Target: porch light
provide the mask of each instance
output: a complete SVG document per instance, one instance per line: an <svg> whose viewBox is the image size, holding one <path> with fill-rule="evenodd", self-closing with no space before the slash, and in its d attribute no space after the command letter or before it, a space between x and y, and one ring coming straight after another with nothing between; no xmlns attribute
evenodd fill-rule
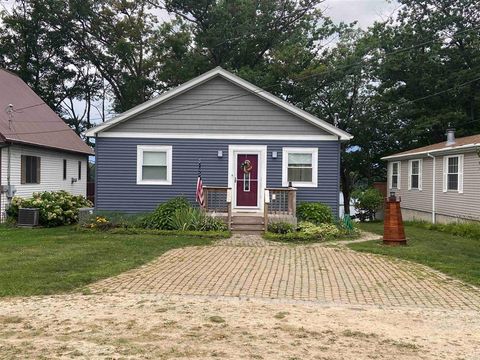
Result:
<svg viewBox="0 0 480 360"><path fill-rule="evenodd" d="M222 158L223 156L223 151L222 150L218 150L217 155L218 158Z"/></svg>
<svg viewBox="0 0 480 360"><path fill-rule="evenodd" d="M278 155L277 151L272 151L272 158L275 159L276 159Z"/></svg>

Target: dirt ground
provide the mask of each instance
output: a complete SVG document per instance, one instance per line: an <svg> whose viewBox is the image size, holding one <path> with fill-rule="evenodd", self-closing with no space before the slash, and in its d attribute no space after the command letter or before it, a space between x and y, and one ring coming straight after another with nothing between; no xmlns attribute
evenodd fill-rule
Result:
<svg viewBox="0 0 480 360"><path fill-rule="evenodd" d="M448 359L480 359L480 313L470 310L459 310L408 308L386 308L364 305L330 305L318 303L200 297L116 293L97 295L71 294L67 295L4 299L0 301L0 359L7 359L211 359Z"/></svg>

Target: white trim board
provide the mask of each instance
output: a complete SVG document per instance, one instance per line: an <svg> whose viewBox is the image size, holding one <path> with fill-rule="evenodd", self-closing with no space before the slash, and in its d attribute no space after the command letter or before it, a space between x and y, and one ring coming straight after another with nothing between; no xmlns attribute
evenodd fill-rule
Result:
<svg viewBox="0 0 480 360"><path fill-rule="evenodd" d="M296 135L258 134L260 135L252 134L214 134L192 133L164 133L122 132L103 132L98 134L98 137L111 138L144 138L167 139L217 139L240 140L310 140L317 141L315 140L328 141L338 141L338 137L334 135Z"/></svg>
<svg viewBox="0 0 480 360"><path fill-rule="evenodd" d="M172 185L172 146L154 145L137 145L137 177L136 185ZM142 175L143 171L143 152L166 152L167 169L166 180L144 180Z"/></svg>
<svg viewBox="0 0 480 360"><path fill-rule="evenodd" d="M394 160L406 159L410 157L415 157L419 155L423 155L428 156L428 154L434 154L438 156L441 155L456 154L456 152L460 152L464 150L469 151L473 151L478 148L480 148L480 143L473 143L464 145L454 146L431 150L422 151L409 153L405 154L396 154L380 158L383 160Z"/></svg>
<svg viewBox="0 0 480 360"><path fill-rule="evenodd" d="M228 185L232 190L232 212L248 212L250 211L255 212L263 211L264 205L264 192L267 185L267 146L263 145L229 145L228 152ZM258 187L258 195L257 202L258 206L249 208L236 206L236 185L235 181L236 171L236 160L237 162L236 153L258 154L258 167L259 165L258 173L259 175L257 189Z"/></svg>
<svg viewBox="0 0 480 360"><path fill-rule="evenodd" d="M353 138L353 136L329 123L314 116L277 97L270 93L227 71L220 67L217 67L157 97L143 103L102 124L85 131L85 136L89 137L93 137L117 124L127 120L164 102L217 76L220 76L267 101L289 112L331 134L338 136L339 140L347 141Z"/></svg>

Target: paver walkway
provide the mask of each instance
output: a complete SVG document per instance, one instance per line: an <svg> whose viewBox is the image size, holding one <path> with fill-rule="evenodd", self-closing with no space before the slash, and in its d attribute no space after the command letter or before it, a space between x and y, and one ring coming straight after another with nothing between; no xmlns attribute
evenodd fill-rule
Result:
<svg viewBox="0 0 480 360"><path fill-rule="evenodd" d="M381 256L354 252L342 247L328 247L319 245L289 246L269 242L253 235L221 241L214 246L176 249L166 253L152 262L141 267L91 285L91 289L96 292L124 292L261 298L298 300L352 304L364 304L394 306L412 306L469 309L480 309L480 293L478 289L449 278L425 266Z"/></svg>

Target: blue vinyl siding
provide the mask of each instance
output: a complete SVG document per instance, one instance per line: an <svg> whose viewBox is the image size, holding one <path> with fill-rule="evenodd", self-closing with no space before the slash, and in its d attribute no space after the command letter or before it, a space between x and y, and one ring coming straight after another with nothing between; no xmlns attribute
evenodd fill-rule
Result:
<svg viewBox="0 0 480 360"><path fill-rule="evenodd" d="M176 196L183 195L193 202L195 197L195 191L198 169L198 160L202 161L202 174L204 185L217 186L228 186L228 145L267 145L267 187L282 187L282 147L318 147L318 188L299 188L297 195L298 202L305 201L317 201L330 205L334 213L338 215L340 142L334 141L294 141L268 140L213 140L191 139L151 139L129 138L96 138L96 209L103 210L130 212L141 212L153 210L158 204ZM172 145L172 185L136 185L136 163L137 145ZM223 158L217 158L218 149L223 151ZM272 151L277 151L278 155L276 159L272 159Z"/></svg>

